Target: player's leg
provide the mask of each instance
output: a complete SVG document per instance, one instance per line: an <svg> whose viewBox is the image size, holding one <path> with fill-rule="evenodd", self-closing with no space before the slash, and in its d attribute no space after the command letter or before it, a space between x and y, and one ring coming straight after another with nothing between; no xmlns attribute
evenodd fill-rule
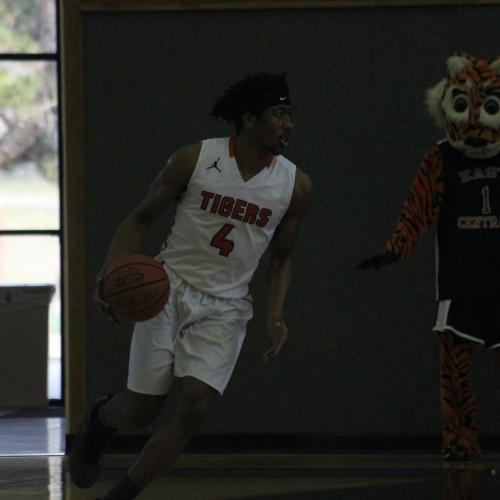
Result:
<svg viewBox="0 0 500 500"><path fill-rule="evenodd" d="M251 304L245 300L220 299L209 296L187 286L183 299L184 306L192 312L177 337L174 347L175 364L173 373L180 380L172 418L152 436L145 446L138 460L130 470L127 475L136 486L143 488L168 469L184 448L206 417L211 403L217 394L222 394L232 375L245 335L247 322L252 317L253 309Z"/></svg>
<svg viewBox="0 0 500 500"><path fill-rule="evenodd" d="M102 500L129 500L134 498L150 483L162 474L165 473L181 452L204 420L209 410L210 404L217 393L215 389L200 380L189 376L179 380L179 384L173 414L169 421L159 428L150 438L145 445L139 457L131 468L122 478L108 493Z"/></svg>
<svg viewBox="0 0 500 500"><path fill-rule="evenodd" d="M211 402L217 394L216 390L203 382L193 377L186 377L179 380L179 387L176 398L173 414L170 421L157 430L147 442L142 451L140 456L128 473L132 482L142 489L161 474L165 472L179 455L207 416Z"/></svg>
<svg viewBox="0 0 500 500"><path fill-rule="evenodd" d="M126 500L134 498L143 488L166 470L182 451L189 440L203 421L207 413L211 402L217 393L222 394L230 378L238 357L245 334L247 321L252 317L252 306L248 301L240 299L224 299L205 294L184 283L179 287L178 309L186 313L179 322L182 326L175 337L174 346L174 375L179 378L179 392L176 398L173 417L155 433L147 443L138 460L126 475L113 488L103 500Z"/></svg>
<svg viewBox="0 0 500 500"><path fill-rule="evenodd" d="M97 414L98 422L102 427L110 429L116 429L122 431L136 429L148 425L157 415L163 406L165 399L165 395L157 395L141 394L127 389L126 391L116 394L99 408Z"/></svg>
<svg viewBox="0 0 500 500"><path fill-rule="evenodd" d="M185 307L191 311L190 318L180 332L174 347L175 364L174 373L180 380L180 391L177 398L172 419L150 439L138 461L128 473L132 483L142 488L166 471L183 449L205 418L211 403L216 394L222 395L235 367L246 332L246 326L253 313L253 306L246 300L237 300L216 298L202 293L188 286L183 298Z"/></svg>
<svg viewBox="0 0 500 500"><path fill-rule="evenodd" d="M443 454L447 460L458 460L469 459L479 455L481 451L478 442L479 435L475 423L477 408L476 398L471 381L473 350L475 343L460 337L451 331L444 331L439 335L440 349L440 384Z"/></svg>
<svg viewBox="0 0 500 500"><path fill-rule="evenodd" d="M69 455L69 470L72 480L78 487L87 488L95 483L101 471L99 464L101 457L115 432L119 430L131 429L144 426L154 418L162 407L164 400L164 396L154 396L139 394L128 390L114 396L106 396L97 400L85 417L71 447Z"/></svg>
<svg viewBox="0 0 500 500"><path fill-rule="evenodd" d="M172 295L165 312L148 321L136 324L131 342L127 390L112 397L101 398L94 405L86 416L70 450L69 469L72 480L79 487L88 488L97 481L100 471L99 461L109 440L116 430L126 430L144 426L150 422L160 410L173 378L173 344L171 332L176 328L176 314L171 310L173 300Z"/></svg>

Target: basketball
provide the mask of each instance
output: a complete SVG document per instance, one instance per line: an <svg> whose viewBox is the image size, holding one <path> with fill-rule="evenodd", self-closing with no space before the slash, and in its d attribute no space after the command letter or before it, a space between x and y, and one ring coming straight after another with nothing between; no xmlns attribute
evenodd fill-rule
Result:
<svg viewBox="0 0 500 500"><path fill-rule="evenodd" d="M168 301L170 289L170 283L166 272L161 263L149 256L138 254L130 254L116 259L110 267L102 282L101 297L106 302L117 319L121 321L138 322L152 318L160 312Z"/></svg>

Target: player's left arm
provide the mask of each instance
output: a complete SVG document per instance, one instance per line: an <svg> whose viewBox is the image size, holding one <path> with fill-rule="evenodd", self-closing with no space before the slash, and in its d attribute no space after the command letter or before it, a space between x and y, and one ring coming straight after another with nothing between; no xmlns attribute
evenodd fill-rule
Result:
<svg viewBox="0 0 500 500"><path fill-rule="evenodd" d="M292 264L291 253L298 235L300 225L312 202L312 183L308 176L297 168L294 187L288 211L277 228L270 245L270 259L267 274L267 329L272 342L272 347L263 354L264 363L271 357L278 355L288 336L288 329L284 320L283 312L286 295L290 281Z"/></svg>

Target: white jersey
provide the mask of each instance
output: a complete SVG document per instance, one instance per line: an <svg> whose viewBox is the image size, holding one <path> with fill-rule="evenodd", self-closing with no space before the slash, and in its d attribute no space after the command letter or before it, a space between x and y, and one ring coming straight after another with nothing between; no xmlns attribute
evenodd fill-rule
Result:
<svg viewBox="0 0 500 500"><path fill-rule="evenodd" d="M234 154L235 139L228 137L203 140L198 160L186 190L177 201L174 221L169 235L159 257L185 281L199 290L216 296L230 298L243 298L248 295L250 282L261 257L268 246L276 228L288 210L294 186L296 166L281 155L274 157L271 164L246 182L241 177Z"/></svg>

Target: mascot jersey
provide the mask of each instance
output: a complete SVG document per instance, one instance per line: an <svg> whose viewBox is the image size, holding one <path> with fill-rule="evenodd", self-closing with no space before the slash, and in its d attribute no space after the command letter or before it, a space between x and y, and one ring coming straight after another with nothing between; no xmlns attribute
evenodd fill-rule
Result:
<svg viewBox="0 0 500 500"><path fill-rule="evenodd" d="M437 278L438 298L443 299L487 299L500 296L500 154L491 159L478 159L468 158L452 147L446 141L439 146L444 169L444 189L437 229Z"/></svg>
<svg viewBox="0 0 500 500"><path fill-rule="evenodd" d="M437 222L436 252L437 284L437 296L438 300L453 299L476 299L500 297L500 154L491 159L469 159L450 146L447 140L433 146L426 154L406 199L396 230L387 242L385 250L395 254L400 260L406 259L412 252L418 238L432 223Z"/></svg>
<svg viewBox="0 0 500 500"><path fill-rule="evenodd" d="M425 155L405 201L398 225L386 244L385 250L396 255L399 260L406 259L412 251L418 238L432 223L437 222L436 254L437 280L437 299L442 300L450 299L465 300L500 298L500 57L491 62L462 55L456 55L448 60L450 76L428 92L429 110L446 129L447 140L434 145Z"/></svg>
<svg viewBox="0 0 500 500"><path fill-rule="evenodd" d="M295 181L296 166L281 155L273 157L272 163L245 182L241 176L235 158L235 138L217 138L203 140L198 160L186 190L176 202L174 221L164 247L158 257L189 284L206 293L225 298L243 298L248 295L250 282L262 255L268 246L275 231L289 207Z"/></svg>

